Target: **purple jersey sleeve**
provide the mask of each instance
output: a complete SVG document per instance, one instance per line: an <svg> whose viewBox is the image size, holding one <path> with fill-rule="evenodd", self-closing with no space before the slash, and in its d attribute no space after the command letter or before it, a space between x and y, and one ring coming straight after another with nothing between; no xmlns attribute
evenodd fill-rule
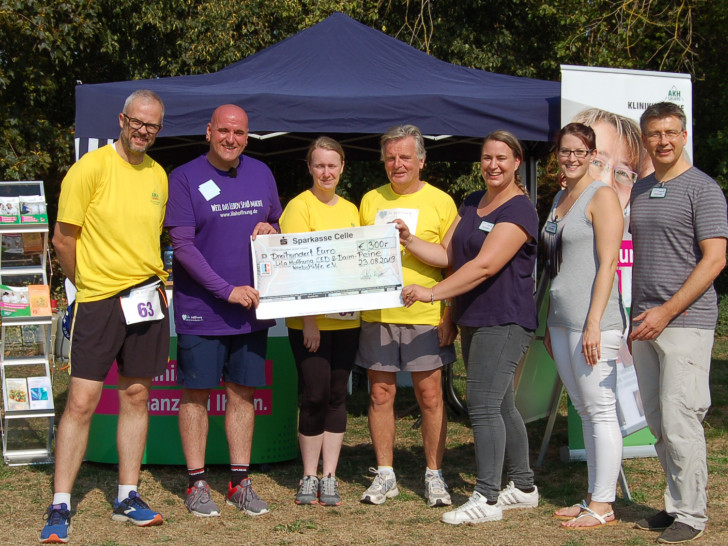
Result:
<svg viewBox="0 0 728 546"><path fill-rule="evenodd" d="M199 250L194 245L195 228L190 226L179 226L170 228L169 232L174 252L174 257L197 283L210 292L216 297L227 301L234 287L215 273Z"/></svg>

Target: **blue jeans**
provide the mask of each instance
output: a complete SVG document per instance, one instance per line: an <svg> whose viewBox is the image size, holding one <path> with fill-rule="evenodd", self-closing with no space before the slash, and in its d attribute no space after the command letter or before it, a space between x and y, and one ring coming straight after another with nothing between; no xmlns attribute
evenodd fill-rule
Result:
<svg viewBox="0 0 728 546"><path fill-rule="evenodd" d="M513 379L517 366L531 343L534 333L514 324L486 327L461 326L462 349L467 372L467 405L473 431L477 466L477 479L475 489L490 501L497 501L501 485L503 466L506 460L508 478L519 488L526 489L533 487L533 473L529 464L529 452L527 432L522 418L515 406Z"/></svg>

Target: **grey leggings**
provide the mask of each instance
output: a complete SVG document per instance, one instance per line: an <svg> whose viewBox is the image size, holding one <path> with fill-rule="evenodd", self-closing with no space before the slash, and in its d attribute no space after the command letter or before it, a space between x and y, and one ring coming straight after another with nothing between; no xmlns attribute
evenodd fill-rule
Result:
<svg viewBox="0 0 728 546"><path fill-rule="evenodd" d="M534 333L514 324L486 327L461 326L462 348L467 371L467 406L473 430L477 467L477 479L475 489L490 501L497 501L501 485L503 467L505 458L508 477L517 488L526 489L533 487L533 473L529 464L529 451L527 433L522 417L515 406L513 381L516 368L532 341Z"/></svg>

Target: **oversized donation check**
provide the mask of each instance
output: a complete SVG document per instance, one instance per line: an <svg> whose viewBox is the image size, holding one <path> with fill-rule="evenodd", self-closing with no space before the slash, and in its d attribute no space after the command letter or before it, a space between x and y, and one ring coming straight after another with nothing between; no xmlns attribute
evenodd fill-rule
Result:
<svg viewBox="0 0 728 546"><path fill-rule="evenodd" d="M255 287L260 292L260 302L256 312L259 319L338 313L345 314L354 311L398 307L402 305L401 296L403 281L398 230L394 224L379 225L302 233L259 235L252 241Z"/></svg>

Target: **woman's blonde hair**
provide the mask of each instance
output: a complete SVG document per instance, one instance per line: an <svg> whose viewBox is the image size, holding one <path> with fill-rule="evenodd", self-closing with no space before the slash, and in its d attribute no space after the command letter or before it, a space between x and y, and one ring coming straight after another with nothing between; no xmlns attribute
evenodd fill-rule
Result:
<svg viewBox="0 0 728 546"><path fill-rule="evenodd" d="M322 149L334 151L339 155L343 164L345 161L345 154L341 145L335 139L325 136L320 136L310 144L305 161L310 165L313 151L317 149Z"/></svg>
<svg viewBox="0 0 728 546"><path fill-rule="evenodd" d="M615 113L610 112L597 108L588 108L578 113L573 117L572 122L578 122L593 128L594 124L602 122L610 125L615 128L618 136L623 139L627 146L630 155L629 164L632 170L639 173L641 164L644 158L645 151L642 144L640 127L635 121ZM597 151L599 148L599 143L597 140Z"/></svg>

